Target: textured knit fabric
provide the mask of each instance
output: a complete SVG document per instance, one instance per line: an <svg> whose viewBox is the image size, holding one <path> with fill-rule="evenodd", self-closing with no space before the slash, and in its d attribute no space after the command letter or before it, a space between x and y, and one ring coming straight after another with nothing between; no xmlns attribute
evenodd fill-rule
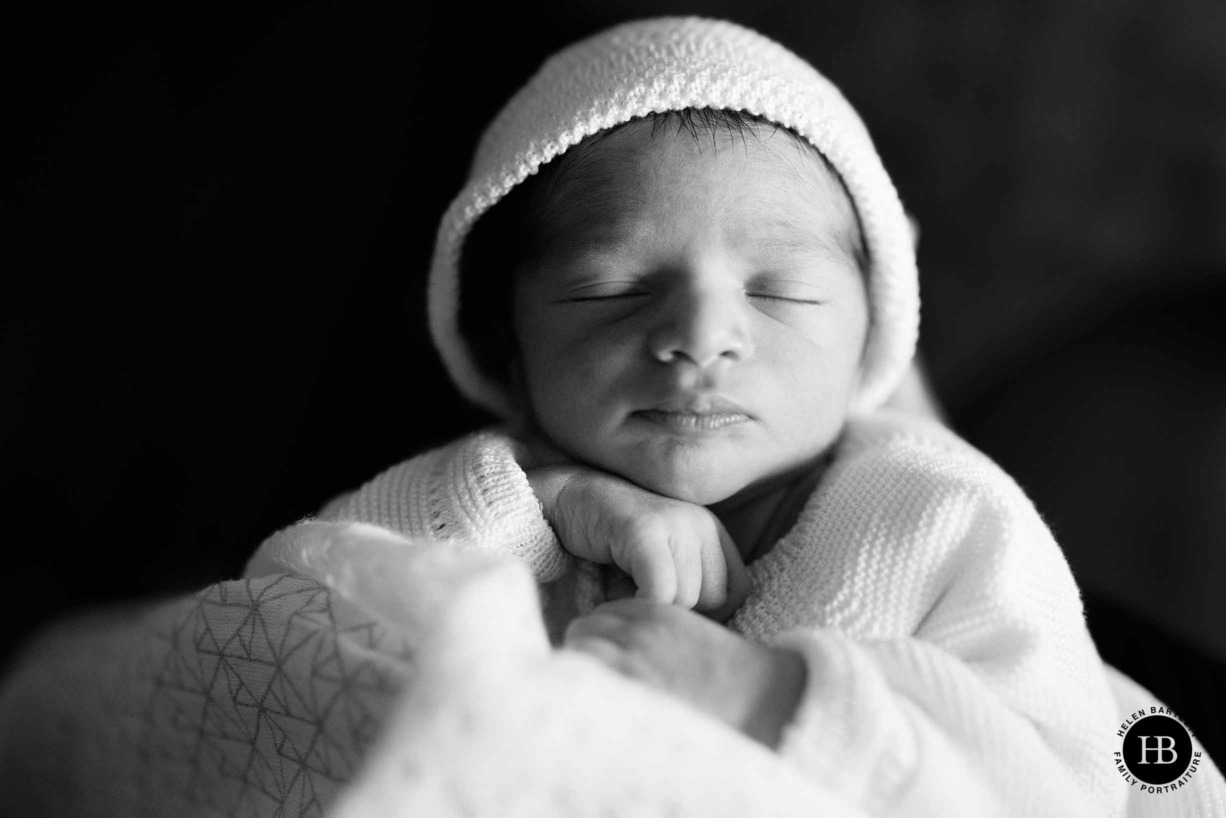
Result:
<svg viewBox="0 0 1226 818"><path fill-rule="evenodd" d="M540 167L590 135L648 114L690 108L731 109L755 114L792 130L815 146L838 171L855 205L871 261L869 291L872 320L857 408L865 411L884 403L906 371L914 352L919 322L918 281L910 226L896 191L859 116L833 84L802 59L760 34L727 22L694 18L658 18L619 25L571 46L551 57L494 119L480 141L467 185L446 211L439 229L429 281L430 330L451 377L468 398L505 417L511 412L502 387L479 370L459 329L459 261L464 239L479 216Z"/></svg>
<svg viewBox="0 0 1226 818"><path fill-rule="evenodd" d="M729 627L750 638L786 645L804 654L810 674L802 701L779 751L815 781L873 815L1124 815L1130 790L1113 763L1120 712L1103 665L1085 628L1078 591L1060 549L1021 489L992 462L937 424L880 412L850 423L831 466L790 532L749 569L755 588ZM526 555L539 580L558 576L559 549L516 461L513 441L485 431L396 467L361 488L331 515L393 527L413 538L433 535L428 516L403 512L426 503L472 537L489 517L482 494L521 522L513 538L479 537L488 546ZM1226 805L1220 774L1209 763L1186 790L1134 803L1128 814L1219 815Z"/></svg>
<svg viewBox="0 0 1226 818"><path fill-rule="evenodd" d="M511 438L494 432L483 432L411 459L384 472L365 489L324 510L320 517L370 522L411 537L464 542L469 545L508 551L530 563L539 582L549 582L558 578L568 559L544 518L523 471L516 465L523 452Z"/></svg>

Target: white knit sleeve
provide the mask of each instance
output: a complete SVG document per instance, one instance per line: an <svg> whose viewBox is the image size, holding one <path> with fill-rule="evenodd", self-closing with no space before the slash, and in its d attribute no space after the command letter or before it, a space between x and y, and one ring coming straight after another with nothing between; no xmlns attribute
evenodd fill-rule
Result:
<svg viewBox="0 0 1226 818"><path fill-rule="evenodd" d="M874 815L1119 815L1126 794L1111 762L1117 724L1102 664L1085 627L1079 595L1066 562L1043 521L1019 488L984 457L918 441L896 442L851 461L814 502L822 508L799 526L810 547L789 546L801 553L767 581L775 597L774 612L741 620L745 632L767 631L774 642L804 655L809 676L800 706L783 736L779 752Z"/></svg>
<svg viewBox="0 0 1226 818"><path fill-rule="evenodd" d="M318 518L331 521L358 521L382 526L409 537L449 541L511 553L528 562L539 582L550 582L562 575L569 558L549 525L517 459L520 449L512 438L495 430L483 430L412 458L381 473L353 493L328 504Z"/></svg>

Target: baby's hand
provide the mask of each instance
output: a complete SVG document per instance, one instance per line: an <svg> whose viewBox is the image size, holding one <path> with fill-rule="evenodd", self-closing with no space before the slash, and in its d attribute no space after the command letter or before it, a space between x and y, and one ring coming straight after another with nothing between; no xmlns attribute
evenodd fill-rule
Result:
<svg viewBox="0 0 1226 818"><path fill-rule="evenodd" d="M806 670L802 657L794 652L752 642L683 608L634 599L609 602L573 621L566 631L564 647L592 655L616 671L680 698L771 748L777 747L784 727L791 720L804 689Z"/></svg>
<svg viewBox="0 0 1226 818"><path fill-rule="evenodd" d="M724 621L742 604L749 592L749 578L738 550L717 517L705 507L655 494L620 478L588 468L568 465L529 470L529 481L564 548L572 554L598 563L614 565L631 576L640 598L695 609L716 620Z"/></svg>

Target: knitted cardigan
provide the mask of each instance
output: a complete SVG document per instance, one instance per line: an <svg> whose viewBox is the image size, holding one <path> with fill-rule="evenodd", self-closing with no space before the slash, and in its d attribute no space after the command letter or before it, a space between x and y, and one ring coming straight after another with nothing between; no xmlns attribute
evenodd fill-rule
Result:
<svg viewBox="0 0 1226 818"><path fill-rule="evenodd" d="M1036 510L1015 482L991 461L937 423L885 411L850 420L826 474L789 532L749 568L754 590L728 626L738 634L795 649L805 657L809 676L800 706L785 732L778 752L812 777L872 814L926 814L955 790L968 815L1123 815L1130 790L1114 764L1120 713L1104 667L1085 626L1079 593L1065 558ZM540 582L549 583L564 575L569 561L549 526L517 460L525 454L513 439L487 429L396 465L324 511L324 518L371 522L416 537L463 541L516 554L528 562ZM1149 804L1163 814L1209 814L1205 808L1221 808L1220 775L1207 763L1204 777L1218 786L1183 790Z"/></svg>

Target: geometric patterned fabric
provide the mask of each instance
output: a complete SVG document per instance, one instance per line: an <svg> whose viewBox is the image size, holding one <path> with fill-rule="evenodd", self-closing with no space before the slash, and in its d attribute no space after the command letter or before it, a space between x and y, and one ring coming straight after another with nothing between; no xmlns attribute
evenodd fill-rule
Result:
<svg viewBox="0 0 1226 818"><path fill-rule="evenodd" d="M277 575L213 585L193 598L158 636L162 643L140 741L146 791L143 803L164 805L170 814L222 818L323 816L340 786L354 774L390 710L396 691L405 685L410 673L405 635L371 618L312 579Z"/></svg>

